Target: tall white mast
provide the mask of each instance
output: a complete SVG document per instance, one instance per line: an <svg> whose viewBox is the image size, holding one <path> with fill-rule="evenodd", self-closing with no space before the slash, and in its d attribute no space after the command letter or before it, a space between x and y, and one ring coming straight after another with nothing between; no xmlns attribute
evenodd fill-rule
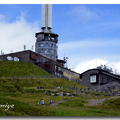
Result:
<svg viewBox="0 0 120 120"><path fill-rule="evenodd" d="M42 4L41 17L41 26L42 32L51 32L52 26L52 4Z"/></svg>

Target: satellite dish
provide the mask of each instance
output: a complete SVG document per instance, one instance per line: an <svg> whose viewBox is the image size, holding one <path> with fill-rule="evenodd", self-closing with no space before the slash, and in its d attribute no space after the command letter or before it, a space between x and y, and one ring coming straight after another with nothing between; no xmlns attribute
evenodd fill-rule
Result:
<svg viewBox="0 0 120 120"><path fill-rule="evenodd" d="M14 57L14 61L19 61L19 58L18 57Z"/></svg>
<svg viewBox="0 0 120 120"><path fill-rule="evenodd" d="M6 58L10 61L12 61L14 59L10 56L9 56Z"/></svg>

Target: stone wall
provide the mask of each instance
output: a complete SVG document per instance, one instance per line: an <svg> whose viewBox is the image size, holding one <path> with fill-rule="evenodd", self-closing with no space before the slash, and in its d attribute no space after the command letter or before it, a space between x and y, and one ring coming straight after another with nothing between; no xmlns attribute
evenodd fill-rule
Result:
<svg viewBox="0 0 120 120"><path fill-rule="evenodd" d="M90 75L93 74L99 74L99 71L97 70L90 70L82 74L80 84L81 84L90 88L92 88L96 86L99 86L99 79L98 77L98 82L96 83L92 83L91 85L90 80Z"/></svg>

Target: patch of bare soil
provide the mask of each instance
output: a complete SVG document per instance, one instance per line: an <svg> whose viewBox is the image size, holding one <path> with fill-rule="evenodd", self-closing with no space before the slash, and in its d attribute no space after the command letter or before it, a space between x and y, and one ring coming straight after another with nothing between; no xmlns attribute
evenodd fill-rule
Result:
<svg viewBox="0 0 120 120"><path fill-rule="evenodd" d="M51 106L54 106L60 104L58 103L62 103L68 100L62 100L60 101L59 101L55 103L51 104Z"/></svg>
<svg viewBox="0 0 120 120"><path fill-rule="evenodd" d="M89 102L85 105L89 106L93 106L95 105L102 104L105 100L116 99L120 97L120 96L115 96L113 97L100 99L93 99L87 101Z"/></svg>

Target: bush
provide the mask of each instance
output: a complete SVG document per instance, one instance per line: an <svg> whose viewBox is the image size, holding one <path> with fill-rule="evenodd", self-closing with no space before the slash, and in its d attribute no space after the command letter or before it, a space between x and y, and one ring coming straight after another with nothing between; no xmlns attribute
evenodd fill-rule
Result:
<svg viewBox="0 0 120 120"><path fill-rule="evenodd" d="M111 99L111 100L107 100L102 104L103 105L103 107L109 107L109 108L120 108L120 98L117 98L117 99ZM104 105L103 104L104 104Z"/></svg>
<svg viewBox="0 0 120 120"><path fill-rule="evenodd" d="M7 92L16 92L16 88L12 85L2 85L2 91Z"/></svg>
<svg viewBox="0 0 120 120"><path fill-rule="evenodd" d="M17 90L18 91L22 92L23 91L21 87L17 85L15 85L15 87Z"/></svg>

